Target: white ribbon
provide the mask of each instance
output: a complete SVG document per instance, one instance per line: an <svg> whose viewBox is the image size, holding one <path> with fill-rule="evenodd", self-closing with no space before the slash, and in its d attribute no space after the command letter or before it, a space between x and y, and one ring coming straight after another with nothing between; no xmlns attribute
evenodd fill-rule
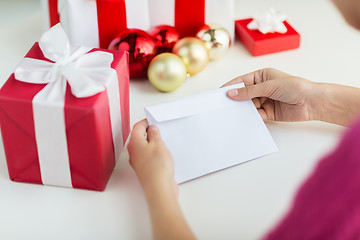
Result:
<svg viewBox="0 0 360 240"><path fill-rule="evenodd" d="M267 11L255 14L253 17L253 21L251 22L247 25L248 29L253 30L259 30L260 32L264 34L269 33L273 33L277 32L281 33L285 33L288 31L287 30L286 26L282 23L286 20L286 16L276 11L276 10L272 8Z"/></svg>
<svg viewBox="0 0 360 240"><path fill-rule="evenodd" d="M97 4L95 0L58 0L58 10L60 18L60 21L72 45L80 46L99 47L99 30L98 23Z"/></svg>
<svg viewBox="0 0 360 240"><path fill-rule="evenodd" d="M58 0L58 10L60 17L60 21L72 45L79 45L84 46L99 47L99 38L98 15L97 4L95 0ZM146 30L150 29L149 11L148 0L125 0L126 10L127 28L137 28Z"/></svg>
<svg viewBox="0 0 360 240"><path fill-rule="evenodd" d="M39 45L45 57L54 62L51 62L29 58L24 58L15 70L15 78L19 81L36 84L48 84L33 98L33 110L36 140L42 180L43 184L70 187L72 187L71 176L68 153L64 112L65 96L67 83L70 85L71 93L78 98L86 98L107 90L109 105L111 124L115 155L117 158L123 144L122 140L121 121L120 99L117 72L110 67L113 60L113 55L106 52L98 51L87 53L92 49L83 47L72 48L64 31L60 24L57 24L42 35Z"/></svg>

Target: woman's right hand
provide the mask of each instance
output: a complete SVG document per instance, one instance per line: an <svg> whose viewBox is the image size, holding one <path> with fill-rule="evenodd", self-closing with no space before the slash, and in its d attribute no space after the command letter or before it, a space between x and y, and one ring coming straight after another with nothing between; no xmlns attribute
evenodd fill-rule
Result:
<svg viewBox="0 0 360 240"><path fill-rule="evenodd" d="M244 82L245 86L244 88L229 90L227 95L234 100L242 100L251 99L258 110L260 115L264 120L285 121L304 121L317 119L314 115L313 106L314 102L316 102L316 84L310 81L290 75L275 69L266 68L238 77L227 83L223 87L242 82Z"/></svg>

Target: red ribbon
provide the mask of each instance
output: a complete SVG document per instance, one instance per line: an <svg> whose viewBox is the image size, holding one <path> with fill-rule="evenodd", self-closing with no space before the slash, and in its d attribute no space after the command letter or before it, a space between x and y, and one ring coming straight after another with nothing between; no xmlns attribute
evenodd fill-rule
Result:
<svg viewBox="0 0 360 240"><path fill-rule="evenodd" d="M110 43L114 38L117 34L127 29L126 7L125 0L96 0L97 4L98 24L99 32L100 48L108 48Z"/></svg>
<svg viewBox="0 0 360 240"><path fill-rule="evenodd" d="M48 0L49 15L50 21L50 27L54 26L55 25L60 22L60 17L58 11L58 0Z"/></svg>
<svg viewBox="0 0 360 240"><path fill-rule="evenodd" d="M205 25L205 0L175 0L175 27L179 32L182 37L195 36L198 30Z"/></svg>

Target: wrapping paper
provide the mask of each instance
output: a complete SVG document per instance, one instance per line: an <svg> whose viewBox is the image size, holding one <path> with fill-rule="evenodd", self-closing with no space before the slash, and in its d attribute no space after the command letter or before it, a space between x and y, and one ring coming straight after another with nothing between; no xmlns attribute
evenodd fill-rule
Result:
<svg viewBox="0 0 360 240"><path fill-rule="evenodd" d="M98 190L104 190L115 164L120 151L130 132L129 121L129 78L127 53L118 51L100 51L99 49L71 48L64 38L63 31L52 31L52 34L45 34L39 43L35 43L23 60L4 85L0 91L0 121L4 147L10 179L15 181ZM62 28L57 24L57 30Z"/></svg>
<svg viewBox="0 0 360 240"><path fill-rule="evenodd" d="M212 24L214 23L222 26L227 29L232 37L234 37L234 1L232 0L174 0L149 0L150 18L151 28L163 24L175 26L180 33L182 37L189 36L194 36L199 29L206 24Z"/></svg>
<svg viewBox="0 0 360 240"><path fill-rule="evenodd" d="M150 24L149 17L148 0L42 0L43 7L45 14L45 20L48 27L51 27L60 21L62 24L69 38L71 44L77 46L82 46L108 48L111 41L118 33L128 28L138 28L146 31L149 30Z"/></svg>

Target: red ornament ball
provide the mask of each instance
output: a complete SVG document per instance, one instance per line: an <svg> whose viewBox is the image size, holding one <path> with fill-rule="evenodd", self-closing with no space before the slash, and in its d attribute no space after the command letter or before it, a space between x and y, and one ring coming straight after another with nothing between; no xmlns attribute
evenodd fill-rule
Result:
<svg viewBox="0 0 360 240"><path fill-rule="evenodd" d="M130 78L136 78L143 77L146 75L148 66L150 62L156 54L156 45L154 40L149 34L144 31L137 29L129 29L118 34L114 40L110 43L109 48L111 50L120 50L129 52L129 60Z"/></svg>
<svg viewBox="0 0 360 240"><path fill-rule="evenodd" d="M151 29L149 33L155 40L157 48L157 52L158 54L166 52L171 52L173 47L178 41L180 39L180 35L177 30L173 27L168 25L160 25Z"/></svg>

